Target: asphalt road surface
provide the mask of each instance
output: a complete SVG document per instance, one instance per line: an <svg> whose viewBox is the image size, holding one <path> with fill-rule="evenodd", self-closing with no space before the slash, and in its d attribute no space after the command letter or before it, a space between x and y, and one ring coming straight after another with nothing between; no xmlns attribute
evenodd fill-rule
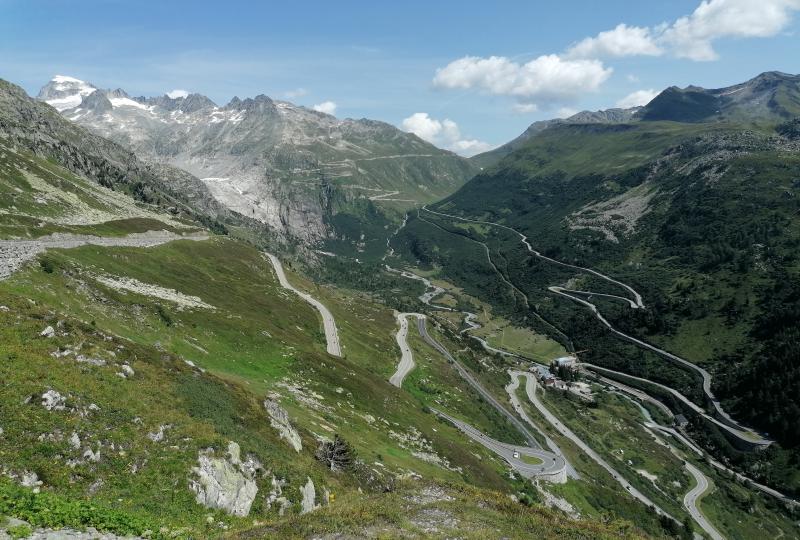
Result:
<svg viewBox="0 0 800 540"><path fill-rule="evenodd" d="M318 310L322 317L327 346L327 352L334 356L340 357L342 356L339 338L334 318L326 306L314 298L309 294L299 290L290 284L286 276L280 260L272 254L265 253L274 268L281 286L295 293Z"/></svg>
<svg viewBox="0 0 800 540"><path fill-rule="evenodd" d="M407 342L408 330L408 317L417 317L417 319L424 319L425 315L417 313L397 313L396 317L399 324L399 329L396 335L396 340L401 352L401 358L396 370L389 380L392 385L400 388L405 377L415 366L411 349Z"/></svg>
<svg viewBox="0 0 800 540"><path fill-rule="evenodd" d="M569 439L594 461L604 469L632 496L648 506L654 507L659 514L675 519L667 513L632 485L604 459L573 432L556 418L540 401L536 392L538 384L534 375L530 373L518 371L508 371L512 377L521 376L527 378L526 391L529 399L536 408L555 429L563 436Z"/></svg>
<svg viewBox="0 0 800 540"><path fill-rule="evenodd" d="M507 418L517 429L519 432L525 436L526 440L531 447L542 448L534 436L521 421L504 407L491 393L487 391L473 375L465 368L439 343L428 334L425 322L425 319L418 319L418 330L425 341L443 355L457 370L462 377L491 405L501 414Z"/></svg>
<svg viewBox="0 0 800 540"><path fill-rule="evenodd" d="M501 442L489 437L470 425L435 409L431 409L434 413L450 422L472 439L503 458L515 471L525 478L542 477L552 477L559 482L563 482L566 478L565 473L566 463L562 457L539 448L519 446ZM520 458L524 456L536 457L542 463L536 464L527 463Z"/></svg>

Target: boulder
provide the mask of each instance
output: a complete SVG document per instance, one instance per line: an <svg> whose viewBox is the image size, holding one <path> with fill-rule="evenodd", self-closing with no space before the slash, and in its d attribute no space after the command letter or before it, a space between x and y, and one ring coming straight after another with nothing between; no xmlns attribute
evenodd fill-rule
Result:
<svg viewBox="0 0 800 540"><path fill-rule="evenodd" d="M213 457L213 450L209 449L200 452L198 459L198 466L192 469L197 478L190 480L189 487L195 493L197 502L204 506L223 510L230 514L242 517L247 516L257 493L258 488L249 468L242 470L239 445L231 441L228 448L228 457L224 458Z"/></svg>
<svg viewBox="0 0 800 540"><path fill-rule="evenodd" d="M307 476L307 483L300 489L302 497L301 506L301 513L304 514L312 511L316 509L315 500L316 496L314 482Z"/></svg>

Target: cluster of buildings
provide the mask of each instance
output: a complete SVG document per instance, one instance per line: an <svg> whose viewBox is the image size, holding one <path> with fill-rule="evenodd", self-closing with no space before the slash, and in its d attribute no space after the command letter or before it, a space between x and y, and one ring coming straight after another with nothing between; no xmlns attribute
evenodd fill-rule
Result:
<svg viewBox="0 0 800 540"><path fill-rule="evenodd" d="M535 372L541 384L545 387L549 387L569 391L584 399L591 400L592 396L590 386L584 382L574 381L572 377L565 381L562 375L566 372L573 374L577 371L577 358L573 356L566 356L554 359L549 366L536 364L531 367L531 371Z"/></svg>

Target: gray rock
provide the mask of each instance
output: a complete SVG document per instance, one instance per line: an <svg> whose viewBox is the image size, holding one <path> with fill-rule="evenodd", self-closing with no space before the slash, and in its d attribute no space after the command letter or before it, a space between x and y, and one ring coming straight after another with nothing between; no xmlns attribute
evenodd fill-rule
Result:
<svg viewBox="0 0 800 540"><path fill-rule="evenodd" d="M305 514L316 509L315 501L316 497L314 482L308 477L305 485L300 489L302 497L301 506L301 513Z"/></svg>
<svg viewBox="0 0 800 540"><path fill-rule="evenodd" d="M51 326L46 326L48 327L44 328L40 334L40 336L47 338L51 338L55 336L55 329Z"/></svg>
<svg viewBox="0 0 800 540"><path fill-rule="evenodd" d="M271 426L277 430L282 438L286 439L289 444L298 452L302 449L302 443L300 435L295 428L291 425L288 413L282 406L272 399L268 399L264 401L264 406L270 418Z"/></svg>
<svg viewBox="0 0 800 540"><path fill-rule="evenodd" d="M61 394L56 391L51 389L46 392L41 396L42 400L42 404L48 411L59 410L65 410L65 398Z"/></svg>
<svg viewBox="0 0 800 540"><path fill-rule="evenodd" d="M255 480L241 469L240 450L238 444L231 442L228 448L228 458L213 458L213 450L202 451L198 457L198 466L192 469L197 478L190 480L189 487L195 494L198 503L209 508L217 508L237 516L243 517L248 515L258 490Z"/></svg>

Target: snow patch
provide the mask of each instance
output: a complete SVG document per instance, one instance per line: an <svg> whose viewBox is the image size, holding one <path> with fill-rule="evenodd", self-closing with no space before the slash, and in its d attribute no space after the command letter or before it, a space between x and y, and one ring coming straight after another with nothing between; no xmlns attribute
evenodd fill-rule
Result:
<svg viewBox="0 0 800 540"><path fill-rule="evenodd" d="M134 107L145 110L148 108L146 106L131 99L127 98L112 98L109 100L114 108L123 107Z"/></svg>

